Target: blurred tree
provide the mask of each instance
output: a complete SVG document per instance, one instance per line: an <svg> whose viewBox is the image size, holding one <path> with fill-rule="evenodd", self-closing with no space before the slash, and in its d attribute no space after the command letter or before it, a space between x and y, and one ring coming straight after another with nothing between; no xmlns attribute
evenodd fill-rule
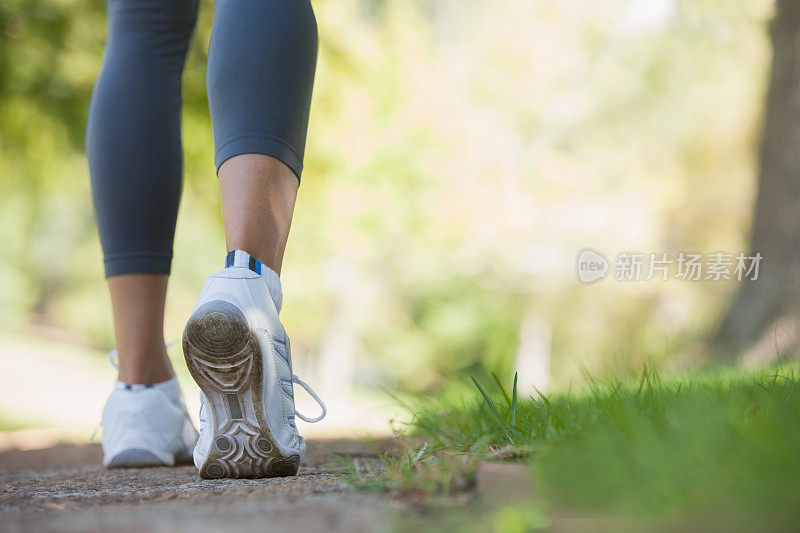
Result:
<svg viewBox="0 0 800 533"><path fill-rule="evenodd" d="M758 280L741 284L711 342L712 350L717 359L733 361L737 360L758 361L773 359L781 353L796 350L800 344L800 221L800 48L797 44L800 37L800 3L792 0L778 0L771 28L773 56L766 102L761 145L758 192L751 233L750 247L753 252L760 252L764 258Z"/></svg>

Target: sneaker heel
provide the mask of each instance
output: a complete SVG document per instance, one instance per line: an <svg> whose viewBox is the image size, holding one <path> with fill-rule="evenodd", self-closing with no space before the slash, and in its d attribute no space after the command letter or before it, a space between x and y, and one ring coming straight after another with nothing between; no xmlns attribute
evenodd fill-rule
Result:
<svg viewBox="0 0 800 533"><path fill-rule="evenodd" d="M252 352L246 349L251 341L252 336L244 314L234 304L221 300L214 300L203 305L194 312L187 323L184 334L184 351L190 370L198 374L222 393L236 393L244 386L252 368ZM236 394L228 394L235 399Z"/></svg>

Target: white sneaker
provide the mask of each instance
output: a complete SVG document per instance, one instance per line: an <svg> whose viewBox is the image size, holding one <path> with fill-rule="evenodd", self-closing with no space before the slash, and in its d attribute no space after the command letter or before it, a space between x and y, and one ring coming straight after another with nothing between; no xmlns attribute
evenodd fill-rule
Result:
<svg viewBox="0 0 800 533"><path fill-rule="evenodd" d="M170 466L189 462L196 442L198 438L198 434L191 421L182 398L172 400L163 392L155 387L133 389L117 388L109 396L103 411L101 424L103 428L102 446L104 454L103 465L109 468L125 467Z"/></svg>
<svg viewBox="0 0 800 533"><path fill-rule="evenodd" d="M308 422L317 422L325 416L325 407L317 395L292 372L289 341L263 279L253 271L242 267L229 267L212 274L204 285L184 332L183 349L189 370L201 389L200 438L194 452L194 461L202 478L257 478L296 475L305 453L305 443L295 424L295 415ZM293 383L301 384L321 406L322 414L313 420L294 411Z"/></svg>

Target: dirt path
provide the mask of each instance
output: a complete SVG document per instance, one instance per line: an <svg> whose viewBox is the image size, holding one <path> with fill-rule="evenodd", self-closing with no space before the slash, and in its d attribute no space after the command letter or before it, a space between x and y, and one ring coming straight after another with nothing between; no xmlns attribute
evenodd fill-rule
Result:
<svg viewBox="0 0 800 533"><path fill-rule="evenodd" d="M351 456L362 462L379 464L378 455L392 445L390 441L366 442L342 440L309 440L307 457L297 477L265 480L200 480L194 467L107 470L100 465L101 451L98 444L79 445L61 444L47 449L26 451L11 450L0 453L0 530L7 531L215 531L229 533L241 531L372 531L379 529L393 505L389 499L353 491L336 475L342 470L335 456Z"/></svg>

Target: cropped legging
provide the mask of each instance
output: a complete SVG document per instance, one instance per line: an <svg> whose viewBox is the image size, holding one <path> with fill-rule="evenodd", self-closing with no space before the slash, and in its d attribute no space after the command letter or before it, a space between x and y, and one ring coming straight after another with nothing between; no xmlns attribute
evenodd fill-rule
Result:
<svg viewBox="0 0 800 533"><path fill-rule="evenodd" d="M176 221L182 186L181 77L197 14L197 0L108 0L108 30L103 66L92 95L88 118L86 144L95 210L107 276L131 273L169 273ZM244 153L266 154L284 162L300 180L317 52L317 26L309 0L216 0L207 67L207 93L214 139L216 169L231 157Z"/></svg>

